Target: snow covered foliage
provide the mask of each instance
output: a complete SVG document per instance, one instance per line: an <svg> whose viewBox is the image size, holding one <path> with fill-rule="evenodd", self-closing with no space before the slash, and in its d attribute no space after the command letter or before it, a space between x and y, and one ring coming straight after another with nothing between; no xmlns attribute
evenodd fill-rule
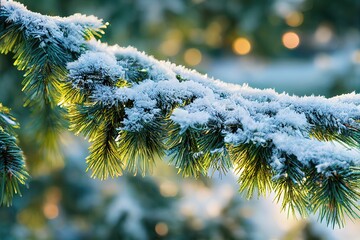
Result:
<svg viewBox="0 0 360 240"><path fill-rule="evenodd" d="M18 146L16 142L16 135L13 129L18 127L18 123L16 121L9 113L9 109L5 107L0 103L0 205L11 205L13 196L16 194L21 194L20 191L19 184L24 184L29 174L26 172L24 158L23 154L21 150Z"/></svg>
<svg viewBox="0 0 360 240"><path fill-rule="evenodd" d="M216 170L224 172L234 169L239 177L240 191L251 197L256 193L261 196L272 190L276 192L278 200L283 200L283 208L305 216L310 212L318 212L321 220L325 218L330 225L342 224L344 214L358 219L360 151L360 114L359 95L354 93L329 99L315 96L304 97L290 96L285 93L279 94L270 89L264 90L254 89L246 85L241 86L225 83L169 62L159 61L131 47L109 46L94 39L100 35L105 25L94 17L85 17L77 15L67 18L50 17L30 12L17 2L1 0L0 23L0 48L3 53L14 52L18 69L25 70L24 90L28 97L27 104L34 106L37 114L45 113L45 122L54 136L60 129L55 123L65 115L70 121L70 129L78 134L83 134L92 143L87 161L93 177L104 179L121 175L124 170L144 174L151 168L156 159L168 157L184 176L194 176L207 175ZM54 115L58 109L57 104L68 110Z"/></svg>
<svg viewBox="0 0 360 240"><path fill-rule="evenodd" d="M83 49L84 40L101 35L104 25L102 21L92 16L89 17L78 14L65 18L44 16L27 10L23 5L16 2L1 0L0 23L0 52L6 54L10 52L14 54L15 60L14 64L20 70L24 70L23 90L26 96L25 105L30 106L35 116L39 116L38 123L34 124L34 135L37 134L37 140L40 146L42 154L42 158L49 159L53 159L58 162L62 161L61 153L59 144L59 134L66 124L63 120L64 111L56 106L61 96L61 86L63 81L66 76L66 64L78 56Z"/></svg>

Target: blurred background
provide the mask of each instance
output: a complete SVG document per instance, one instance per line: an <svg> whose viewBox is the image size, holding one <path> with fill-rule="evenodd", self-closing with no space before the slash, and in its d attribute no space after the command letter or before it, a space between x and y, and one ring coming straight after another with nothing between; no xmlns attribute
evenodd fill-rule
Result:
<svg viewBox="0 0 360 240"><path fill-rule="evenodd" d="M329 1L325 0L125 0L19 0L31 10L50 15L67 16L78 12L99 17L110 23L103 41L122 46L131 45L158 58L184 65L224 81L260 88L273 88L280 92L301 95L323 95L327 97L360 90L360 0ZM12 208L0 208L0 239L135 239L282 239L286 240L299 239L360 239L360 221L347 221L345 229L331 229L316 221L316 215L301 221L280 213L280 206L273 202L273 196L248 201L238 194L236 176L229 172L225 177L215 173L212 179L183 179L176 174L176 169L159 162L152 176L142 177L125 176L101 182L90 178L86 170L85 160L88 144L80 137L74 137L70 132L62 135L65 165L42 159L36 154L37 149L28 127L31 120L28 109L22 108L24 96L21 91L22 73L15 70L12 66L11 56L0 56L0 100L6 106L10 107L22 126L19 135L32 177L28 184L28 189L23 188L23 197L16 197Z"/></svg>

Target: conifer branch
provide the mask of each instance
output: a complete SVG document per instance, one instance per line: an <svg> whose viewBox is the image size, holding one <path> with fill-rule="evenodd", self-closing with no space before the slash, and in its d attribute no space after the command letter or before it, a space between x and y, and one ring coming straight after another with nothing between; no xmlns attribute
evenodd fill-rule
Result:
<svg viewBox="0 0 360 240"><path fill-rule="evenodd" d="M52 160L55 165L61 164L62 160L62 155L60 147L60 133L66 129L65 112L58 105L62 95L62 90L67 73L66 64L71 61L77 58L83 50L82 45L86 39L101 35L105 26L101 21L95 18L87 18L81 19L81 15L75 15L68 18L49 17L28 11L23 5L15 2L2 0L0 12L0 49L1 53L14 53L14 64L20 70L25 71L22 89L26 96L25 105L31 107L33 114L32 134L39 145L41 155L44 160Z"/></svg>
<svg viewBox="0 0 360 240"><path fill-rule="evenodd" d="M18 125L15 118L10 115L8 109L0 104L0 206L4 205L8 206L11 205L13 198L15 194L21 195L20 188L19 184L25 184L26 179L28 178L28 174L25 167L24 157L22 151L17 145L14 130Z"/></svg>
<svg viewBox="0 0 360 240"><path fill-rule="evenodd" d="M275 191L277 200L282 200L283 209L305 216L310 213L319 213L319 218L331 225L343 225L344 215L359 219L359 188L360 96L354 93L327 99L323 97L300 97L279 94L272 90L261 90L243 86L227 84L173 64L155 59L130 47L111 46L89 39L100 34L104 25L97 20L86 23L74 17L59 19L31 13L18 4L2 0L0 16L1 31L0 48L3 53L14 52L17 66L26 71L24 91L28 93L29 104L38 104L40 110L44 108L44 102L54 106L60 105L69 110L70 129L87 137L92 144L87 162L93 177L104 179L121 175L123 170L145 173L153 164L154 160L166 154L184 176L195 176L206 175L214 169L221 169L224 173L234 167L239 176L240 192L245 192L248 197L265 195L270 191ZM36 28L28 22L29 18L43 24Z"/></svg>

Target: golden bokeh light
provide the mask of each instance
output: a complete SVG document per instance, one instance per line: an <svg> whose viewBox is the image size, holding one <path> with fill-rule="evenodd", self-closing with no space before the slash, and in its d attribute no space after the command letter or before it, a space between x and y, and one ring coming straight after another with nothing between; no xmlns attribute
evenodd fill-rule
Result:
<svg viewBox="0 0 360 240"><path fill-rule="evenodd" d="M353 63L356 64L360 64L360 50L355 50L352 54L351 58Z"/></svg>
<svg viewBox="0 0 360 240"><path fill-rule="evenodd" d="M290 12L285 18L286 24L292 27L296 27L300 26L303 22L304 18L302 13L300 12L294 11L296 12Z"/></svg>
<svg viewBox="0 0 360 240"><path fill-rule="evenodd" d="M202 55L200 51L201 50L199 50L195 48L189 48L191 49L187 49L184 54L184 59L185 63L191 66L195 66L201 63L202 59Z"/></svg>
<svg viewBox="0 0 360 240"><path fill-rule="evenodd" d="M180 212L183 216L190 217L194 216L195 212L195 207L191 204L187 203L180 205Z"/></svg>
<svg viewBox="0 0 360 240"><path fill-rule="evenodd" d="M289 49L293 49L299 46L300 42L300 37L294 32L287 32L283 34L282 38L282 42L285 47Z"/></svg>
<svg viewBox="0 0 360 240"><path fill-rule="evenodd" d="M165 55L168 56L174 56L178 54L180 50L181 46L181 42L179 40L175 39L168 39L161 43L161 44L159 47L160 52Z"/></svg>
<svg viewBox="0 0 360 240"><path fill-rule="evenodd" d="M247 38L239 37L234 41L232 46L235 53L239 55L245 55L249 53L250 53L251 49L251 44L249 40Z"/></svg>
<svg viewBox="0 0 360 240"><path fill-rule="evenodd" d="M176 184L172 182L168 181L167 181L160 183L160 192L162 196L167 197L173 197L177 195L178 193L178 188Z"/></svg>
<svg viewBox="0 0 360 240"><path fill-rule="evenodd" d="M160 222L156 224L155 229L156 233L160 236L166 236L168 234L169 228L168 230L168 225L166 223Z"/></svg>
<svg viewBox="0 0 360 240"><path fill-rule="evenodd" d="M222 210L220 205L218 205L220 204L216 202L212 202L210 203L206 206L206 210L207 214L210 218L215 218L220 216L221 212L221 210Z"/></svg>
<svg viewBox="0 0 360 240"><path fill-rule="evenodd" d="M49 219L55 219L59 214L59 210L57 205L53 203L46 203L43 208L43 212L45 217Z"/></svg>
<svg viewBox="0 0 360 240"><path fill-rule="evenodd" d="M165 37L165 39L161 44L159 47L159 51L166 56L174 56L178 54L182 47L183 39L183 35L181 31L177 29L173 29L169 31L168 31Z"/></svg>

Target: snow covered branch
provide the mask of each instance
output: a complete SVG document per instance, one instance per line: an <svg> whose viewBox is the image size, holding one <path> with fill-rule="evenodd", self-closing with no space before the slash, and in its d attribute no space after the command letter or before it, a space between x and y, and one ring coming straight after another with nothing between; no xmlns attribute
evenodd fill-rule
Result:
<svg viewBox="0 0 360 240"><path fill-rule="evenodd" d="M0 205L11 205L14 194L21 194L20 191L19 184L25 184L25 182L28 177L28 173L26 172L24 158L23 154L21 150L18 146L16 142L16 135L14 129L18 127L18 123L16 121L14 117L9 114L9 109L5 107L0 103Z"/></svg>
<svg viewBox="0 0 360 240"><path fill-rule="evenodd" d="M282 200L284 209L306 215L310 212L319 212L320 219L326 219L331 225L342 224L344 214L358 219L360 168L360 95L353 93L328 99L315 96L304 97L290 96L285 93L279 94L270 89L264 90L254 89L246 85L241 86L225 83L168 62L157 60L130 47L109 46L94 39L100 36L105 25L94 17L85 17L77 15L67 18L48 17L30 12L18 3L1 0L0 23L0 48L3 53L14 52L18 68L26 71L24 91L28 94L30 105L37 102L38 97L48 99L55 110L58 103L69 112L65 114L70 121L70 129L78 134L83 134L92 144L87 162L93 176L102 179L119 176L125 170L145 174L158 158L168 157L184 176L206 175L215 170L226 172L234 168L239 177L240 191L246 192L249 198L256 192L263 195L272 190L276 192L278 200ZM43 112L44 104L38 104L37 110Z"/></svg>

